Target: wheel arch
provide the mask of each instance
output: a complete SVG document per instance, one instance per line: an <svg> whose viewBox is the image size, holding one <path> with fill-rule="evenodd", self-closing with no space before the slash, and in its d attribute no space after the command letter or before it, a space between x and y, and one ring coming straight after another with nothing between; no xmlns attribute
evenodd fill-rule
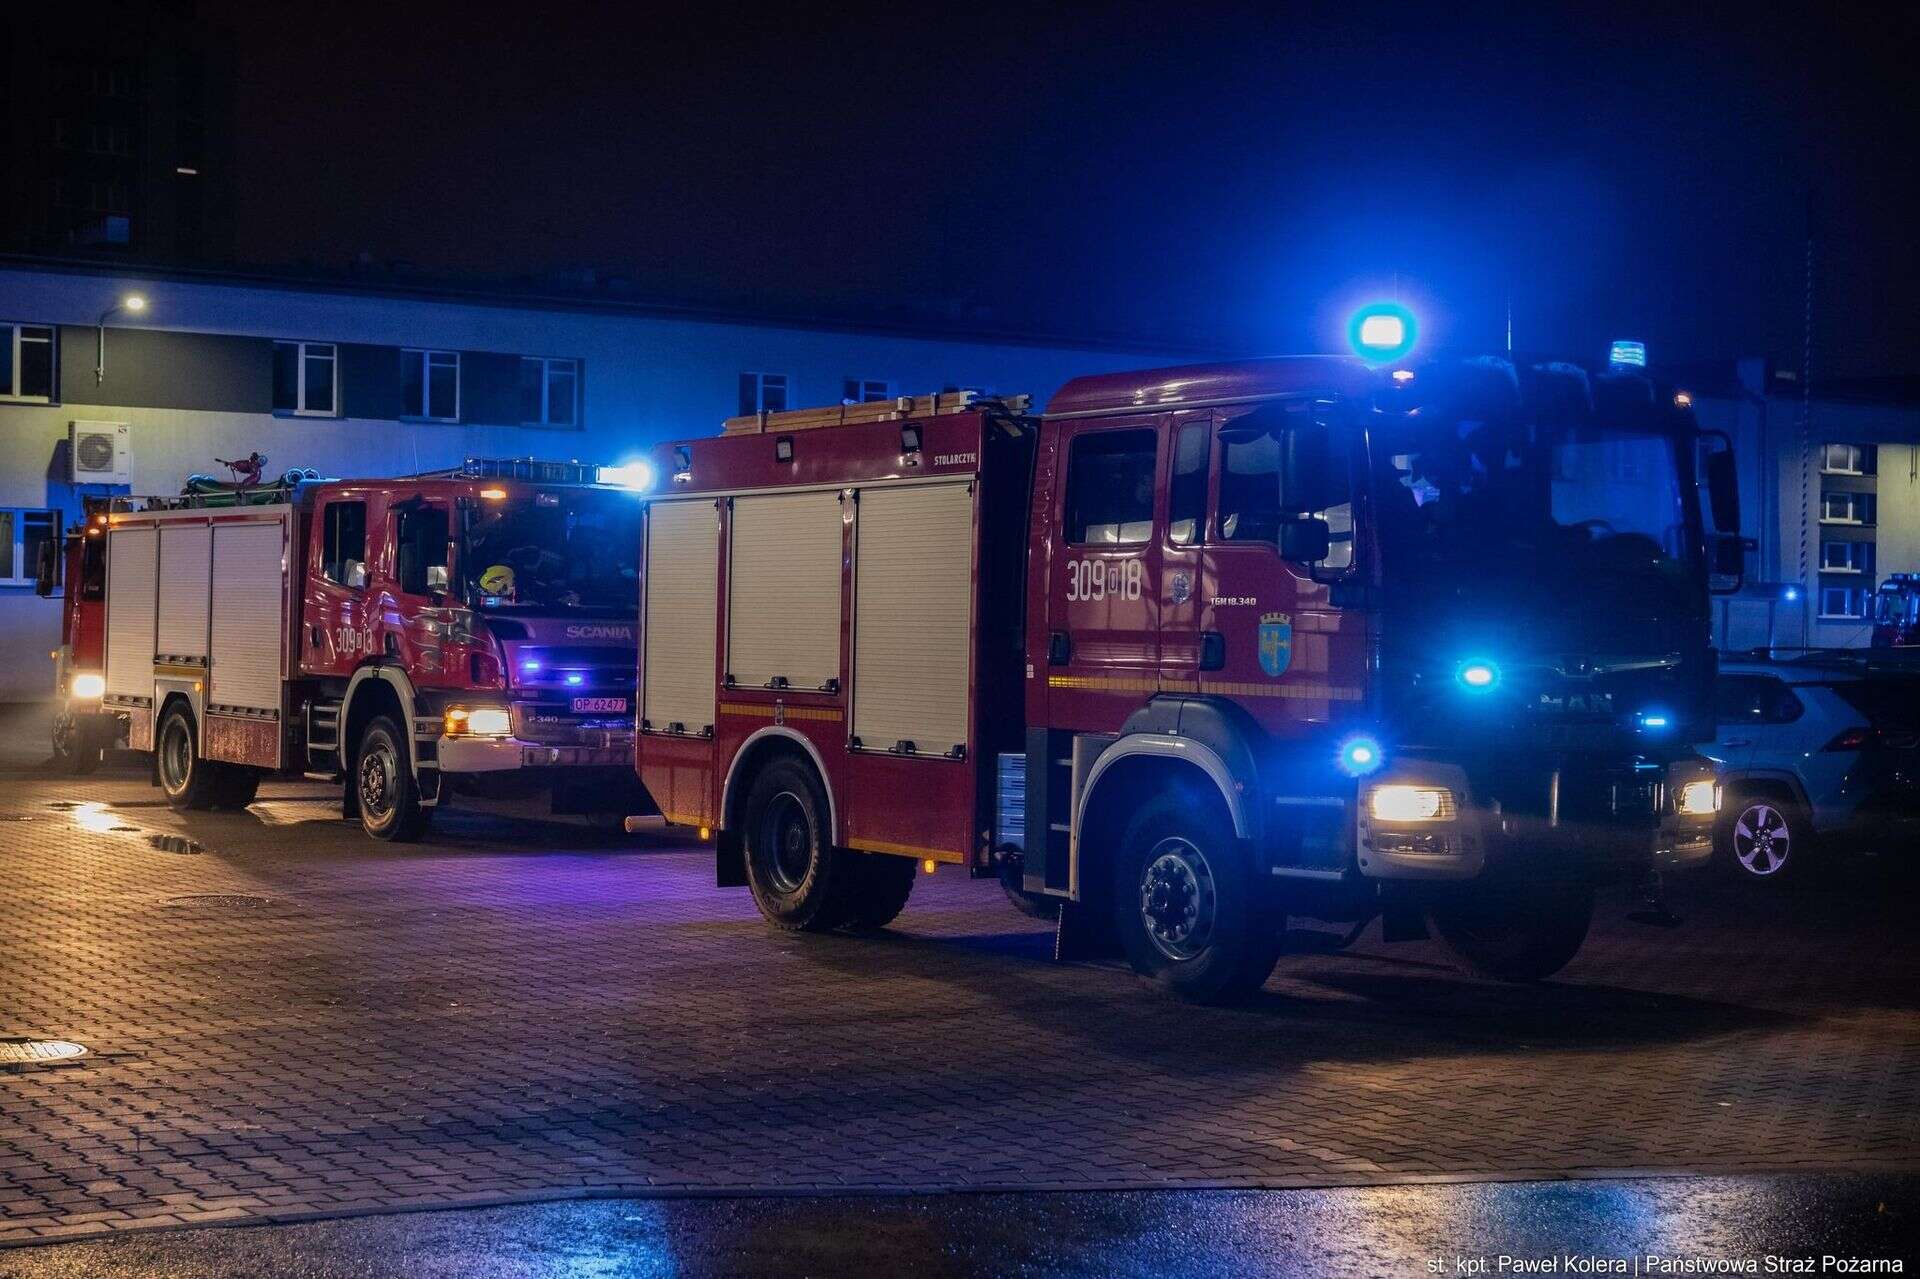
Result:
<svg viewBox="0 0 1920 1279"><path fill-rule="evenodd" d="M1809 813L1813 810L1805 791L1798 778L1791 773L1763 770L1744 770L1729 776L1722 776L1722 787L1725 792L1743 795L1770 795L1783 798Z"/></svg>
<svg viewBox="0 0 1920 1279"><path fill-rule="evenodd" d="M719 830L737 829L739 807L750 784L747 780L769 760L781 754L799 754L812 766L827 798L830 839L837 844L841 838L836 795L823 758L817 747L804 735L787 726L766 726L749 735L736 750L730 763L722 787Z"/></svg>
<svg viewBox="0 0 1920 1279"><path fill-rule="evenodd" d="M417 777L419 768L418 748L413 723L414 690L404 671L390 666L371 664L357 669L350 680L344 697L338 739L342 747L340 762L343 772L347 771L348 756L345 752L354 749L368 722L384 711L392 712L398 719L409 750L409 765Z"/></svg>

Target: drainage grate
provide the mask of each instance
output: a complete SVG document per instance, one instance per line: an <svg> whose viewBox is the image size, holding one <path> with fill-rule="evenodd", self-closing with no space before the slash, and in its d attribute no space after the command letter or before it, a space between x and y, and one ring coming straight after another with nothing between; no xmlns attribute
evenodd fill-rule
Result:
<svg viewBox="0 0 1920 1279"><path fill-rule="evenodd" d="M203 845L191 839L177 835L154 834L148 836L148 842L155 849L166 852L189 854L198 854L204 851Z"/></svg>
<svg viewBox="0 0 1920 1279"><path fill-rule="evenodd" d="M88 1051L86 1047L75 1042L55 1040L0 1040L0 1067L42 1065L74 1059L86 1055Z"/></svg>

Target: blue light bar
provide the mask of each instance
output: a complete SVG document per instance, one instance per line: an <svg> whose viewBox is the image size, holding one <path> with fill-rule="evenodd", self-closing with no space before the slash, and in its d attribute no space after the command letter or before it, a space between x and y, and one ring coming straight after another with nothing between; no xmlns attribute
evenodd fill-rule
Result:
<svg viewBox="0 0 1920 1279"><path fill-rule="evenodd" d="M1500 669L1495 663L1484 660L1475 659L1463 662L1456 672L1457 680L1470 691L1485 692L1495 687L1500 681Z"/></svg>
<svg viewBox="0 0 1920 1279"><path fill-rule="evenodd" d="M1384 764L1384 753L1378 741L1368 735L1357 735L1342 742L1338 750L1337 761L1341 769L1350 776L1358 777L1373 773Z"/></svg>
<svg viewBox="0 0 1920 1279"><path fill-rule="evenodd" d="M1362 307L1354 313L1349 323L1348 338L1351 348L1364 359L1374 363L1387 363L1403 358L1413 347L1417 339L1417 326L1412 311L1398 303L1382 302Z"/></svg>
<svg viewBox="0 0 1920 1279"><path fill-rule="evenodd" d="M1630 340L1616 340L1611 344L1609 354L1609 364L1611 369L1618 370L1631 368L1644 369L1647 364L1647 355L1644 343Z"/></svg>

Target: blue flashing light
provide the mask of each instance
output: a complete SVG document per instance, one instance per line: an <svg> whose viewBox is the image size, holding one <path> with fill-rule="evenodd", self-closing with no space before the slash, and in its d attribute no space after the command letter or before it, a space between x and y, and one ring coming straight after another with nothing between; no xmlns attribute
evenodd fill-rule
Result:
<svg viewBox="0 0 1920 1279"><path fill-rule="evenodd" d="M597 467L597 477L599 483L636 491L646 491L653 486L655 475L654 467L651 463L642 459L633 459L617 465Z"/></svg>
<svg viewBox="0 0 1920 1279"><path fill-rule="evenodd" d="M520 668L523 673L531 674L539 672L542 668L542 664L540 660L536 659L525 659L520 664Z"/></svg>
<svg viewBox="0 0 1920 1279"><path fill-rule="evenodd" d="M1797 601L1800 597L1801 593L1799 588L1795 586L1788 586L1783 589L1782 594L1783 599L1789 602Z"/></svg>
<svg viewBox="0 0 1920 1279"><path fill-rule="evenodd" d="M569 686L579 686L585 683L585 676L580 672L568 672L564 677L564 682Z"/></svg>
<svg viewBox="0 0 1920 1279"><path fill-rule="evenodd" d="M1350 776L1358 777L1373 773L1381 767L1384 761L1384 753L1379 743L1371 736L1362 735L1349 738L1339 746L1338 761L1340 768Z"/></svg>
<svg viewBox="0 0 1920 1279"><path fill-rule="evenodd" d="M1663 732L1672 726L1672 718L1669 713L1662 709L1650 709L1639 713L1637 720L1642 730L1655 733Z"/></svg>
<svg viewBox="0 0 1920 1279"><path fill-rule="evenodd" d="M1381 302L1362 307L1353 314L1348 329L1349 344L1356 354L1372 363L1388 363L1400 359L1411 351L1417 339L1417 324L1411 310L1397 303Z"/></svg>
<svg viewBox="0 0 1920 1279"><path fill-rule="evenodd" d="M1609 353L1609 365L1613 370L1632 369L1644 369L1648 364L1645 343L1629 340L1618 340L1611 343Z"/></svg>
<svg viewBox="0 0 1920 1279"><path fill-rule="evenodd" d="M1494 662L1476 659L1465 662L1457 669L1456 676L1459 682L1467 689L1474 692L1486 692L1494 688L1500 682L1500 669Z"/></svg>

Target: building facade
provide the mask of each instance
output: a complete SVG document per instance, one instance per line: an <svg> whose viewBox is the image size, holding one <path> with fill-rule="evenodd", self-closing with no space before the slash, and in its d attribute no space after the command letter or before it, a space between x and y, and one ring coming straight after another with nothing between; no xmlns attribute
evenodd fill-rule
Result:
<svg viewBox="0 0 1920 1279"><path fill-rule="evenodd" d="M47 654L58 643L58 601L36 598L32 586L37 547L77 516L84 495L177 492L191 474L227 475L219 460L263 454L269 476L297 466L333 476L395 475L451 466L470 456L535 456L617 465L662 439L710 433L734 413L969 387L1043 398L1077 374L1184 362L1193 355L749 321L576 300L448 294L16 261L0 264L0 701L46 696L53 681Z"/></svg>
<svg viewBox="0 0 1920 1279"><path fill-rule="evenodd" d="M1860 647L1871 642L1877 587L1892 575L1920 573L1920 397L1902 380L1814 386L1810 396L1794 376L1753 358L1725 368L1698 368L1682 373L1702 425L1727 431L1739 453L1745 529L1758 543L1749 560L1749 585L1739 596L1722 598L1717 619L1723 649L1742 649L1759 646Z"/></svg>

